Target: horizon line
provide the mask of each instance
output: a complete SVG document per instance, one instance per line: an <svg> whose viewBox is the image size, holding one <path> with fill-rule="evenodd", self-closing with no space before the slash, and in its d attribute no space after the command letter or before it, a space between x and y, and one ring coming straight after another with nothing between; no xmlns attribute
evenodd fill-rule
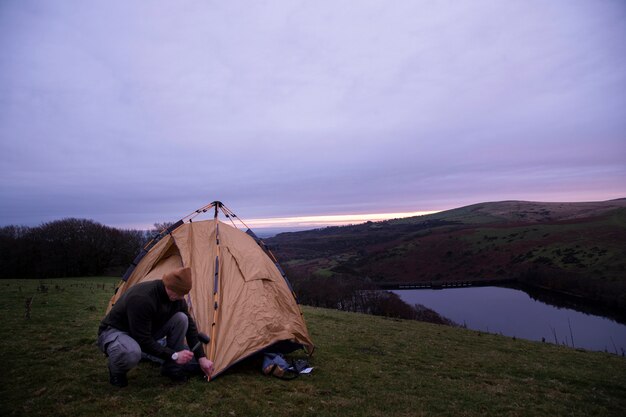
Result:
<svg viewBox="0 0 626 417"><path fill-rule="evenodd" d="M309 227L313 228L317 227L340 226L364 223L368 221L381 221L402 218L419 216L437 213L442 210L432 210L430 211L398 212L390 213L351 214L331 215L302 216L284 217L278 217L258 218L245 220L245 223L256 228L268 228L273 227L277 228L284 227Z"/></svg>
<svg viewBox="0 0 626 417"><path fill-rule="evenodd" d="M385 213L353 214L327 215L301 216L273 217L266 217L245 219L238 216L236 217L239 221L235 223L236 227L241 228L245 225L253 229L288 228L304 228L309 229L333 226L343 226L364 223L368 221L382 221L400 218L419 216L437 213L444 210L431 210L429 211L399 212ZM154 225L130 224L112 226L118 228L140 230L152 230ZM221 221L226 222L227 220L222 218Z"/></svg>

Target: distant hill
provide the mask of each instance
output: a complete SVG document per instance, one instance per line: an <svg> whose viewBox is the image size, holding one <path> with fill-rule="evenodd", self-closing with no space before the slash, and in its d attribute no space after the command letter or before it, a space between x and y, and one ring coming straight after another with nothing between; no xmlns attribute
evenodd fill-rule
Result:
<svg viewBox="0 0 626 417"><path fill-rule="evenodd" d="M284 233L266 240L294 280L314 276L349 276L376 283L414 283L440 281L489 280L513 279L529 285L600 302L611 307L626 310L626 198L601 202L553 203L510 201L481 203L428 215L348 226L326 228L294 233Z"/></svg>
<svg viewBox="0 0 626 417"><path fill-rule="evenodd" d="M434 219L458 221L469 224L502 223L539 223L579 219L600 216L616 209L626 208L626 198L599 202L584 202L566 203L544 202L508 201L480 203L429 215L396 220L397 223L421 221L428 219Z"/></svg>

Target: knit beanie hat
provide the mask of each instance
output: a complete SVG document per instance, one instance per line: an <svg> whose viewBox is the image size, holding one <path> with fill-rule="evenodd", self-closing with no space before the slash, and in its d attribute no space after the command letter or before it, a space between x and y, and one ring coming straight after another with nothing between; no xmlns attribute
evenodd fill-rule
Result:
<svg viewBox="0 0 626 417"><path fill-rule="evenodd" d="M191 272L191 268L187 267L183 267L170 272L164 275L162 279L164 283L164 285L172 291L180 295L186 295L191 290L192 286Z"/></svg>

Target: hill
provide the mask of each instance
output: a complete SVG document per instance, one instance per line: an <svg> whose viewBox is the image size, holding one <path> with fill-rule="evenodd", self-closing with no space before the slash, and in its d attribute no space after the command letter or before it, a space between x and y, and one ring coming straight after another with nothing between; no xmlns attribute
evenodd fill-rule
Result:
<svg viewBox="0 0 626 417"><path fill-rule="evenodd" d="M105 357L95 348L96 330L118 279L106 278L74 278L45 280L4 280L0 287L0 309L2 316L0 355L4 360L0 383L0 416L144 416L148 415L221 416L416 416L426 415L501 416L589 415L621 416L626 408L626 362L624 358L599 352L589 352L444 326L308 307L302 309L317 350L311 361L315 368L312 374L287 382L262 375L259 364L252 361L243 362L210 383L197 379L183 385L174 385L159 375L159 369L145 363L129 373L129 387L120 390L109 385ZM34 296L29 320L24 317L24 298Z"/></svg>
<svg viewBox="0 0 626 417"><path fill-rule="evenodd" d="M509 223L544 223L588 218L601 216L617 209L626 208L626 198L599 202L576 202L572 203L544 202L509 201L481 203L428 215L396 220L393 222L410 222L428 219L450 220L470 224Z"/></svg>
<svg viewBox="0 0 626 417"><path fill-rule="evenodd" d="M626 312L626 198L602 202L572 203L545 203L510 201L477 204L429 215L342 227L332 227L303 232L281 234L266 240L294 281L314 276L350 276L365 282L389 285L394 284L472 281L488 282L508 280L577 297Z"/></svg>

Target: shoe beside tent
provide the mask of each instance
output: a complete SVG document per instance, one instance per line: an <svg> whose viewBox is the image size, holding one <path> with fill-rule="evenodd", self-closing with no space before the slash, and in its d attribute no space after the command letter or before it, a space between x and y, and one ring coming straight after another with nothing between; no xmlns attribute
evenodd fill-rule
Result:
<svg viewBox="0 0 626 417"><path fill-rule="evenodd" d="M271 253L249 228L244 232L235 227L234 220L241 221L221 203L216 201L194 212L163 231L144 247L124 276L121 283L109 304L108 311L124 292L137 283L159 279L168 272L182 266L191 266L193 283L192 290L186 297L190 313L196 322L199 330L211 336L210 346L204 347L208 358L214 362L214 378L239 361L270 347L284 352L302 348L311 355L314 347L295 295L284 273ZM192 221L194 217L213 208L215 212L214 220ZM222 211L232 225L218 221L218 211Z"/></svg>

